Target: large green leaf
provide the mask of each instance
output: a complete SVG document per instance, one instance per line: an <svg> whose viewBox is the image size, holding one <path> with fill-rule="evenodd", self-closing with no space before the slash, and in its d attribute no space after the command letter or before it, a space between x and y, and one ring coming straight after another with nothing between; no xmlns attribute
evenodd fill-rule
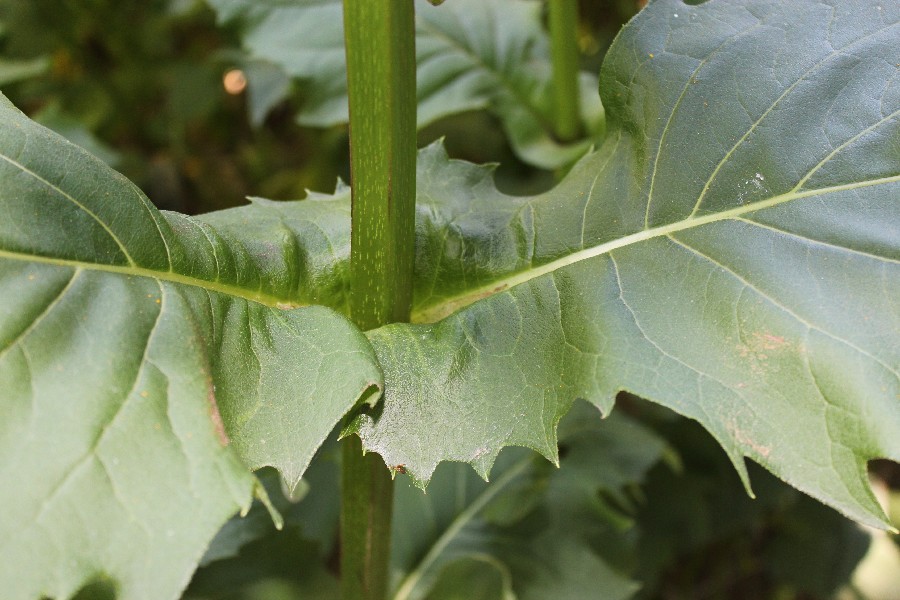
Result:
<svg viewBox="0 0 900 600"><path fill-rule="evenodd" d="M539 198L506 198L491 187L489 170L449 161L436 146L420 155L416 317L434 324L391 327L370 333L388 376L386 403L379 417L361 416L356 425L369 446L424 481L441 459L469 460L485 473L504 444L526 444L555 457L555 424L578 396L609 410L616 390L630 389L700 421L717 437L742 475L744 454L855 518L876 524L881 517L864 480L865 460L874 456L898 457L898 214L898 6L711 2L695 7L660 0L626 29L611 53L601 78L614 124L609 143L583 161L558 189ZM196 219L156 211L131 184L3 103L0 107L0 447L0 581L9 597L68 596L92 576L116 579L123 597L171 597L179 591L219 523L248 500L253 481L246 468L276 463L294 483L325 432L379 375L365 340L338 315L324 308L285 309L314 301L342 310L346 305L347 192L293 204L264 203Z"/></svg>
<svg viewBox="0 0 900 600"><path fill-rule="evenodd" d="M488 171L448 162L437 149L431 153L426 206L420 206L416 318L431 324L389 326L369 333L386 376L385 404L378 417L360 415L354 427L369 448L424 482L441 460L468 461L485 475L503 445L527 445L556 460L556 423L579 396L609 412L618 391L626 389L699 421L718 439L749 488L744 456L753 459L793 485L862 522L885 526L884 517L867 484L866 461L877 456L900 460L900 342L900 209L900 56L900 4L845 2L712 1L691 7L674 0L654 2L624 29L606 57L600 87L611 133L602 147L581 161L555 191L532 198L506 198L492 188Z"/></svg>
<svg viewBox="0 0 900 600"><path fill-rule="evenodd" d="M255 480L248 470L274 464L294 487L317 447L367 389L382 382L369 342L345 318L325 307L292 308L327 297L335 307L343 304L342 263L334 258L330 237L335 218L346 232L346 210L323 209L326 199L297 204L292 220L283 219L276 204L263 202L201 219L157 211L135 186L96 159L28 119L0 96L0 477L0 583L4 598L69 597L90 578L114 579L123 598L177 597L215 532L231 514L248 505Z"/></svg>
<svg viewBox="0 0 900 600"><path fill-rule="evenodd" d="M553 139L554 119L548 39L540 21L544 3L533 0L458 0L436 8L421 0L416 5L418 120L420 128L445 116L471 110L488 109L500 119L516 152L527 162L550 169L575 161L589 149L590 138L564 145ZM260 2L256 0L207 0L218 12L220 22L242 21L244 45L253 58L269 60L292 76L307 81L305 101L297 119L305 126L327 126L347 122L348 111L341 0L296 0ZM597 78L584 72L581 77L581 103L585 130L593 137L602 132L603 110L596 92ZM259 113L256 103L250 109Z"/></svg>

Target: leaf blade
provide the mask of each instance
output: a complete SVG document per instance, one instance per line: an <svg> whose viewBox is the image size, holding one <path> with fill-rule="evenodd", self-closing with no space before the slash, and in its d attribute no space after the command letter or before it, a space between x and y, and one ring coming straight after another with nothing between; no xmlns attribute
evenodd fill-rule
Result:
<svg viewBox="0 0 900 600"><path fill-rule="evenodd" d="M312 200L288 225L265 203L198 220L156 210L133 184L68 142L27 119L4 99L0 106L0 158L0 348L0 475L16 485L2 486L0 529L4 538L0 579L12 597L69 596L94 578L112 579L119 593L129 597L177 597L216 530L234 512L248 507L256 482L249 470L273 464L294 487L316 450L342 416L383 380L367 340L343 316L323 306L290 309L322 294L340 309L342 284L327 239L297 240L303 228L320 229L322 205ZM239 225L255 213L269 214L256 228L274 228L279 235L252 244L254 229ZM316 264L293 260L298 253L322 257Z"/></svg>
<svg viewBox="0 0 900 600"><path fill-rule="evenodd" d="M900 34L900 11L871 4L857 15L843 2L831 9L815 3L719 2L694 6L660 0L644 11L619 35L600 74L611 134L602 148L582 160L556 190L533 198L507 198L492 188L489 171L449 162L435 149L431 187L421 195L431 200L420 225L422 291L417 294L416 317L431 324L389 327L369 333L386 373L386 406L378 419L362 417L353 426L367 445L424 482L440 460L468 461L484 476L503 445L525 445L556 459L555 425L575 398L586 398L608 412L618 391L629 390L701 422L721 444L749 488L744 456L752 458L802 490L862 522L884 527L886 522L866 483L865 462L874 457L900 457L895 431L900 430L897 402L900 349L892 332L898 331L900 229L896 208L900 179L895 140L900 139L900 96L892 53ZM847 110L817 110L821 102L841 103Z"/></svg>

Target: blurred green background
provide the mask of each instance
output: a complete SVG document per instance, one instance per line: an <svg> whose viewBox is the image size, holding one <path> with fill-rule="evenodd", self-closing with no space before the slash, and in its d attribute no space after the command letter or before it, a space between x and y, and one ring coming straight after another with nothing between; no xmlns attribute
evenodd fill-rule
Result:
<svg viewBox="0 0 900 600"><path fill-rule="evenodd" d="M158 207L193 214L239 205L248 194L277 199L303 198L306 189L331 192L337 177L349 178L347 127L323 130L299 127L293 117L305 91L295 83L286 100L277 104L258 128L249 123L246 90L231 94L225 90L224 76L241 63L239 32L217 26L214 12L202 0L0 0L0 90L30 116L94 152L138 184ZM549 188L554 178L516 160L494 119L484 113L468 113L443 120L420 132L420 146L445 135L451 156L477 162L500 162L499 187L520 194ZM597 72L604 52L623 23L639 9L636 0L586 1L580 41L585 68Z"/></svg>

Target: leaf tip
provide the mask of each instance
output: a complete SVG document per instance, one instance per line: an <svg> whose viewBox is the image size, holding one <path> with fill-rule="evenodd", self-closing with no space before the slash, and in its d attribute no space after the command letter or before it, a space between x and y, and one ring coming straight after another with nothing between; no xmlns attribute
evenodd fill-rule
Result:
<svg viewBox="0 0 900 600"><path fill-rule="evenodd" d="M746 492L751 499L756 499L756 496L752 486L744 457L740 455L736 457L732 457L729 452L729 457L744 487Z"/></svg>

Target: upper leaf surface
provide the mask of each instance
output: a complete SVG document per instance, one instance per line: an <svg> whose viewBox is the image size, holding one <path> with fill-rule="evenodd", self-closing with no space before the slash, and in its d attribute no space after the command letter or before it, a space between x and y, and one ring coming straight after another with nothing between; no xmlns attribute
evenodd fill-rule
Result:
<svg viewBox="0 0 900 600"><path fill-rule="evenodd" d="M363 415L355 424L366 446L425 481L440 460L469 461L485 475L503 445L526 445L556 457L556 424L577 396L609 411L618 390L629 390L700 421L722 445L746 482L743 456L758 461L788 482L863 522L885 524L868 486L865 465L873 457L900 458L898 383L900 312L900 92L897 49L900 45L900 6L885 3L712 1L696 6L662 0L653 3L625 28L606 57L600 85L611 128L607 143L578 164L557 189L535 198L506 198L492 188L488 171L453 164L433 151L432 201L420 205L417 318L435 324L391 326L369 333L386 375L385 407L377 420Z"/></svg>
<svg viewBox="0 0 900 600"><path fill-rule="evenodd" d="M437 8L419 0L416 9L416 30L418 121L420 127L446 116L470 110L489 109L501 120L516 152L528 162L548 169L570 163L588 151L590 139L563 145L553 139L553 106L548 38L541 24L542 3L531 0L457 0ZM305 102L298 118L302 125L325 126L348 122L348 111L341 0L291 0L280 2L258 2L251 0L208 0L225 22L237 19L243 23L243 43L253 57L273 62L292 76L309 81ZM602 128L603 112L596 91L596 77L582 74L582 108L585 130L594 135Z"/></svg>
<svg viewBox="0 0 900 600"><path fill-rule="evenodd" d="M0 412L0 507L0 584L7 598L69 597L91 577L115 579L122 598L176 598L213 535L228 517L249 502L254 480L248 469L274 464L294 486L317 448L368 387L381 385L381 376L366 338L341 315L322 307L285 309L326 296L338 307L343 303L340 276L321 255L330 255L329 221L315 200L302 204L288 226L274 206L263 203L201 219L157 211L135 186L96 159L28 119L0 95Z"/></svg>

